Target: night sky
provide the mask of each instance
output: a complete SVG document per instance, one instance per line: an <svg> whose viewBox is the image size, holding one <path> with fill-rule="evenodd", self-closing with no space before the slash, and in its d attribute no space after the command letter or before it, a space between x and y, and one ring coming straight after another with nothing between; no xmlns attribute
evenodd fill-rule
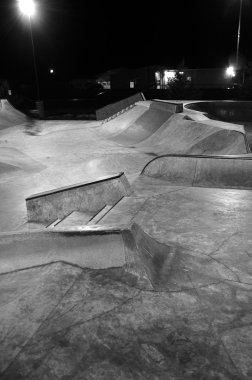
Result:
<svg viewBox="0 0 252 380"><path fill-rule="evenodd" d="M50 67L55 68L57 75L74 78L85 77L110 69L120 67L136 67L157 64L165 64L171 68L175 68L184 58L186 66L190 68L211 67L225 67L229 62L230 57L236 53L237 32L240 0L198 0L134 1L62 0L36 0L37 6L37 14L33 21L33 30L37 60L40 75L47 75ZM27 20L19 14L16 0L0 0L0 77L15 77L29 76L32 71L32 65L31 44ZM252 60L252 46L250 39L252 32L252 0L243 0L243 8L240 47L240 51L247 59Z"/></svg>

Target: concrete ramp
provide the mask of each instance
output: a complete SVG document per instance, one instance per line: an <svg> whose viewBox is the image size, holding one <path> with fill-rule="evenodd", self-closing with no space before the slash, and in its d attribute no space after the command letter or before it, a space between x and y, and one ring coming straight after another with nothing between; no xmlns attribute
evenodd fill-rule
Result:
<svg viewBox="0 0 252 380"><path fill-rule="evenodd" d="M149 108L137 119L131 124L122 132L114 137L113 140L123 145L137 144L142 141L146 139L155 133L174 113L177 113L182 111L181 105L173 104L152 101L150 104Z"/></svg>
<svg viewBox="0 0 252 380"><path fill-rule="evenodd" d="M11 105L7 99L0 99L0 130L9 127L24 123L27 119L26 115L16 109Z"/></svg>
<svg viewBox="0 0 252 380"><path fill-rule="evenodd" d="M167 181L170 185L196 187L234 188L241 189L252 189L252 157L240 156L198 156L176 155L166 155L164 156L158 157L149 162L142 171L142 175L154 178L158 178Z"/></svg>
<svg viewBox="0 0 252 380"><path fill-rule="evenodd" d="M136 145L137 149L146 152L151 152L160 155L171 153L190 154L241 154L249 152L245 132L242 134L243 129L239 130L240 131L232 129L232 126L224 128L218 127L217 122L216 125L209 125L202 122L198 122L190 120L183 114L174 114L154 133L148 138Z"/></svg>
<svg viewBox="0 0 252 380"><path fill-rule="evenodd" d="M62 228L58 228L50 231L46 230L41 230L30 232L26 232L4 233L0 234L0 273L6 273L14 271L22 270L36 266L46 265L50 263L61 261L84 268L102 269L111 268L120 268L114 275L118 276L118 280L123 281L131 285L146 289L157 289L165 285L167 282L175 252L172 248L158 242L142 230L141 227L135 224L117 227L113 226L102 226Z"/></svg>
<svg viewBox="0 0 252 380"><path fill-rule="evenodd" d="M171 153L190 154L241 154L249 152L249 147L245 133L244 127L215 121L214 123L194 121L190 119L187 115L180 113L181 109L177 104L171 104L163 102L152 102L147 103L145 108L143 105L137 105L132 109L103 125L98 130L100 133L109 137L114 141L122 145L134 147L141 151L158 155Z"/></svg>
<svg viewBox="0 0 252 380"><path fill-rule="evenodd" d="M121 133L125 130L132 124L140 117L149 109L149 104L146 102L141 102L142 104L138 104L141 103L137 102L135 106L117 116L117 117L112 119L105 123L104 123L99 127L98 132L105 135L112 136L110 137L117 135Z"/></svg>
<svg viewBox="0 0 252 380"><path fill-rule="evenodd" d="M250 151L244 128L242 126L214 121L198 121L192 120L189 116L182 113L183 107L182 103L172 103L156 101L137 102L135 107L120 115L99 127L97 132L124 146L134 147L141 151L158 155L173 153L188 154L209 154L213 155L236 154L244 154Z"/></svg>
<svg viewBox="0 0 252 380"><path fill-rule="evenodd" d="M135 94L130 96L126 98L111 104L109 104L103 107L96 110L96 119L99 120L104 120L108 119L112 117L116 117L121 112L126 109L134 105L137 101L141 101L145 99L145 98L142 92Z"/></svg>
<svg viewBox="0 0 252 380"><path fill-rule="evenodd" d="M4 233L0 234L0 272L3 273L11 271L18 270L40 265L44 265L52 262L63 261L75 265L97 269L122 266L125 262L123 248L122 232L117 228L106 228L100 229L96 227L82 229L74 226L74 228L60 228L52 230L40 230L29 232Z"/></svg>
<svg viewBox="0 0 252 380"><path fill-rule="evenodd" d="M167 289L169 282L169 278L172 271L173 265L175 263L176 253L176 247L166 245L157 241L152 237L141 229L141 228L138 224L134 223L131 228L132 235L134 238L137 250L136 251L138 254L134 257L140 257L141 265L146 273L149 280L154 290L158 290ZM135 265L136 269L137 267L136 263Z"/></svg>

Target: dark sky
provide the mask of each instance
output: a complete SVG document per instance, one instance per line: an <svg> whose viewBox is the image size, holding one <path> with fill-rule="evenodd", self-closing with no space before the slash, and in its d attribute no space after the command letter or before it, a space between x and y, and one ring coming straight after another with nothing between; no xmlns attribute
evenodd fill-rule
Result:
<svg viewBox="0 0 252 380"><path fill-rule="evenodd" d="M237 32L240 0L194 0L136 1L62 0L36 0L37 6L37 14L33 21L33 30L37 59L40 75L46 75L50 66L56 69L57 75L71 77L84 77L112 68L124 66L132 67L153 64L166 64L172 68L177 66L183 58L188 68L207 67L223 67L227 65L231 56L236 50ZM20 16L16 0L0 0L0 76L27 76L32 70L31 44L27 20ZM243 0L243 7L240 50L247 58L252 60L252 46L250 39L252 32L252 0Z"/></svg>

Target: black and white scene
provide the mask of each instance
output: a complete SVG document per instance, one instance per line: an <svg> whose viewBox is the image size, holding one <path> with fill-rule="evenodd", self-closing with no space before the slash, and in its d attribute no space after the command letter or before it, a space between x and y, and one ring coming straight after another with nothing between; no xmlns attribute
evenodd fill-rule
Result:
<svg viewBox="0 0 252 380"><path fill-rule="evenodd" d="M252 380L252 33L252 0L106 1L94 0L0 0L0 380Z"/></svg>

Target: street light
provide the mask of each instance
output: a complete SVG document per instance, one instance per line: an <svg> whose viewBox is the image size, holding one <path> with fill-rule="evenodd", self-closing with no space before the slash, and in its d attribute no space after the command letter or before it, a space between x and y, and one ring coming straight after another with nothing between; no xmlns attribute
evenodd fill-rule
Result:
<svg viewBox="0 0 252 380"><path fill-rule="evenodd" d="M22 12L25 16L32 17L35 13L35 4L33 0L18 0L18 4L21 14Z"/></svg>
<svg viewBox="0 0 252 380"><path fill-rule="evenodd" d="M36 84L37 96L37 100L36 104L39 116L42 118L44 117L44 110L43 103L40 98L40 89L38 76L38 72L36 62L36 60L34 42L32 30L32 16L34 16L36 12L36 5L34 1L35 0L18 0L18 4L20 12L25 16L28 18L29 22L30 33L31 39L33 58L34 71L35 75Z"/></svg>
<svg viewBox="0 0 252 380"><path fill-rule="evenodd" d="M240 38L241 22L241 18L242 10L243 0L240 0L239 18L238 28L237 39L237 43L236 60L236 70L238 70L239 58L239 50Z"/></svg>
<svg viewBox="0 0 252 380"><path fill-rule="evenodd" d="M235 71L233 66L229 66L226 70L226 73L227 77L233 78L234 76L235 78Z"/></svg>

